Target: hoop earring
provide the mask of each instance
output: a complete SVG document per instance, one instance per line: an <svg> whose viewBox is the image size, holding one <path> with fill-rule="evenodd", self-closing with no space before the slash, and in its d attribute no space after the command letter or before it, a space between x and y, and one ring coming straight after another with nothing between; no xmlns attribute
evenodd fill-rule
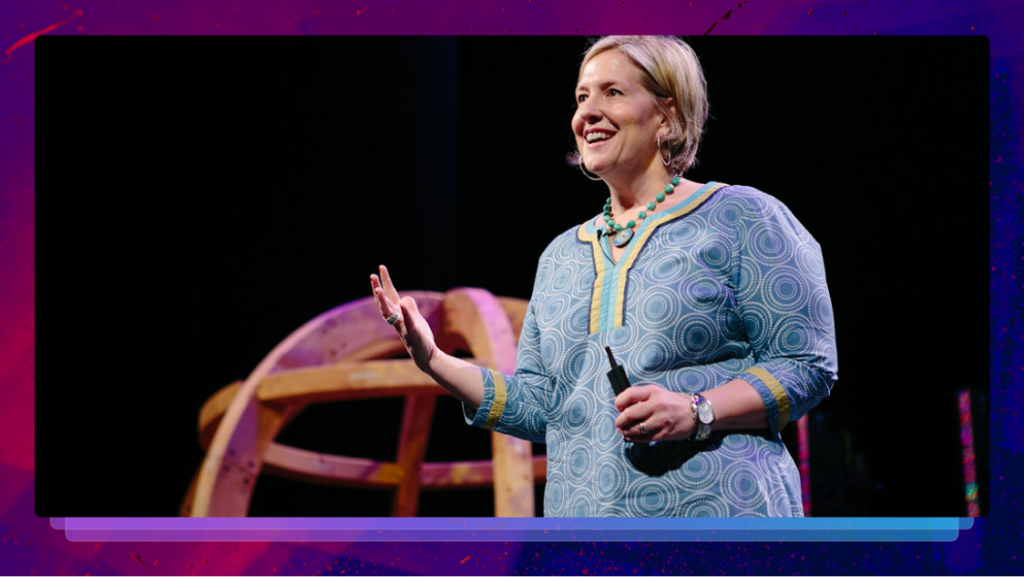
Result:
<svg viewBox="0 0 1024 577"><path fill-rule="evenodd" d="M588 174L587 173L585 167L584 169L584 164L581 159L578 166L580 167L581 171L585 176L591 180L595 181L599 181L603 180L602 178L598 177L596 178L592 177Z"/></svg>
<svg viewBox="0 0 1024 577"><path fill-rule="evenodd" d="M670 166L672 157L670 150L668 159L670 160L666 161L661 153L660 134L657 137L657 142L659 153L660 158L661 157L662 161L665 166Z"/></svg>

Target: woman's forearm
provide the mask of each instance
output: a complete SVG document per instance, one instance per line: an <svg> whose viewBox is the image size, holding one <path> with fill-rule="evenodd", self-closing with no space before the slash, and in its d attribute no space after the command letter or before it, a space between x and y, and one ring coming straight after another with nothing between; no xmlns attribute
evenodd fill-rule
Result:
<svg viewBox="0 0 1024 577"><path fill-rule="evenodd" d="M766 408L760 395L754 387L742 379L735 379L718 387L701 393L712 405L715 418L712 430L763 429L769 428Z"/></svg>
<svg viewBox="0 0 1024 577"><path fill-rule="evenodd" d="M483 380L479 367L443 352L438 349L433 354L423 370L427 374L459 400L474 410L478 409L482 401L484 392Z"/></svg>

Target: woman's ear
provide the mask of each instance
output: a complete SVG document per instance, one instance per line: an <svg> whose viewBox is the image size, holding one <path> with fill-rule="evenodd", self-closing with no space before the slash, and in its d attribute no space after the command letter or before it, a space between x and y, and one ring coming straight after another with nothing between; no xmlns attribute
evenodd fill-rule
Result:
<svg viewBox="0 0 1024 577"><path fill-rule="evenodd" d="M674 100L671 96L665 99L664 104L665 108L667 108L673 116L678 117L678 111ZM666 118L663 113L662 118L662 125L671 125L670 119Z"/></svg>

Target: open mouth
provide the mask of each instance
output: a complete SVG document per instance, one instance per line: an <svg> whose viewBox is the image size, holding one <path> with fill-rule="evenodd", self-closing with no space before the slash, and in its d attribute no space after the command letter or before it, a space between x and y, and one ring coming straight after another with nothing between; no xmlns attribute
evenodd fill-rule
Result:
<svg viewBox="0 0 1024 577"><path fill-rule="evenodd" d="M586 140L588 148L594 148L602 145L614 137L616 133L601 131L594 131L585 135L584 138Z"/></svg>

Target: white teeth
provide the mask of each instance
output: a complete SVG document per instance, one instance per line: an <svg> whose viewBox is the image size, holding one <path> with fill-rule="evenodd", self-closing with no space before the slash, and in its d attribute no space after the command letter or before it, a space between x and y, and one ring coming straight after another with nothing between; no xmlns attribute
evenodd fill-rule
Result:
<svg viewBox="0 0 1024 577"><path fill-rule="evenodd" d="M589 142L594 142L598 140L602 140L611 138L614 134L603 132L593 132L586 135L586 140Z"/></svg>

